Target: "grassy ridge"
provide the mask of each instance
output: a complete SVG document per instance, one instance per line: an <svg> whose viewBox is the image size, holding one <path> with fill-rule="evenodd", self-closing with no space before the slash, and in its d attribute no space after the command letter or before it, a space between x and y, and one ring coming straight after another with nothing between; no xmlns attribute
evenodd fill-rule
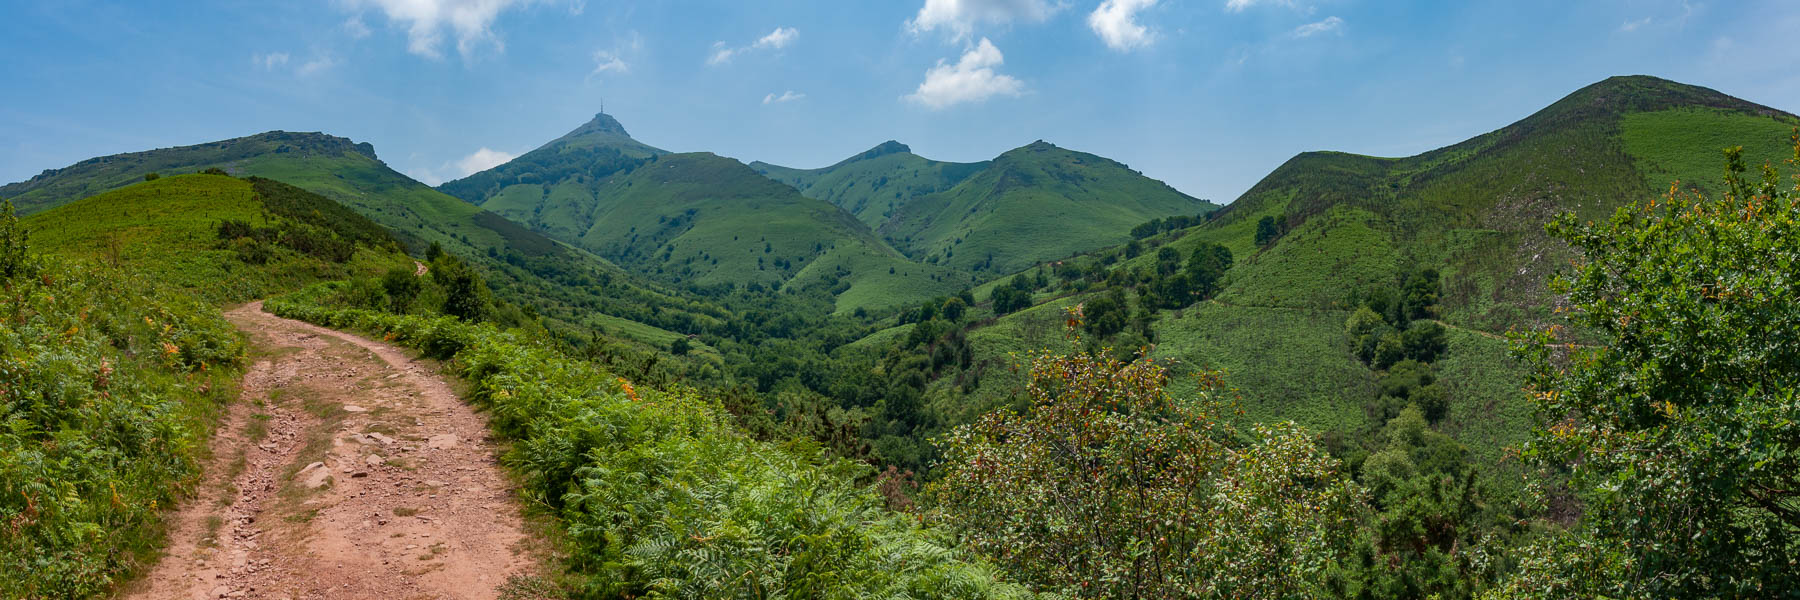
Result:
<svg viewBox="0 0 1800 600"><path fill-rule="evenodd" d="M915 597L982 598L1027 597L1025 590L999 582L991 567L964 558L948 537L885 509L873 491L850 483L867 468L843 460L827 459L810 443L776 446L746 438L715 401L687 393L641 389L588 363L571 360L511 334L452 320L324 308L309 302L309 296L331 292L322 288L267 303L275 313L327 326L362 330L446 359L475 389L470 399L490 410L496 431L515 442L506 460L525 478L526 491L557 512L568 530L570 576L580 594L599 597L662 595L689 597Z"/></svg>
<svg viewBox="0 0 1800 600"><path fill-rule="evenodd" d="M1127 241L1131 228L1153 218L1208 213L1214 205L1188 196L1111 160L1038 142L1000 155L985 169L944 192L914 199L881 226L880 233L915 260L984 272L1009 273L1043 262Z"/></svg>
<svg viewBox="0 0 1800 600"><path fill-rule="evenodd" d="M804 195L829 202L851 213L868 226L877 229L914 198L947 190L987 166L990 162L954 163L935 161L913 154L907 146L895 141L888 141L860 154L828 167L817 169L795 169L759 162L750 163L751 168L770 178L792 186Z"/></svg>
<svg viewBox="0 0 1800 600"><path fill-rule="evenodd" d="M248 181L221 175L195 174L161 178L100 194L25 219L39 251L129 267L213 302L239 302L295 289L316 281L377 273L393 267L407 268L412 264L383 229L321 197L272 181ZM350 260L340 263L273 244L264 264L249 264L240 258L240 251L218 236L219 226L223 221L240 221L259 228L302 228L329 239L341 239L357 248Z"/></svg>
<svg viewBox="0 0 1800 600"><path fill-rule="evenodd" d="M243 347L233 328L211 307L149 279L87 262L48 258L40 272L0 282L0 322L0 443L0 532L0 598L77 598L98 595L142 564L161 543L163 514L195 479L207 437L222 406L233 398Z"/></svg>

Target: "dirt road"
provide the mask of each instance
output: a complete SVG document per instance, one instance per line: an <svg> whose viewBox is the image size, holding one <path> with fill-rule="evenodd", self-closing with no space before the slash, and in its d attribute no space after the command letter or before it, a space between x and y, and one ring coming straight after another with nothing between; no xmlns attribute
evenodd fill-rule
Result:
<svg viewBox="0 0 1800 600"><path fill-rule="evenodd" d="M260 301L228 312L226 316L250 337L253 350L239 402L234 405L213 444L214 458L198 496L181 510L172 524L167 555L124 597L157 600L233 598L309 599L491 599L510 576L532 572L534 561L511 486L497 464L484 420L472 411L433 370L388 345L263 313Z"/></svg>

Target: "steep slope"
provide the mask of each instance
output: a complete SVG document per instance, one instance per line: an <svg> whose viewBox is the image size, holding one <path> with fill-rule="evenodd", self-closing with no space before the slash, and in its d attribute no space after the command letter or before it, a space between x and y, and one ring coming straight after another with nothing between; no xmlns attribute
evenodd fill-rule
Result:
<svg viewBox="0 0 1800 600"><path fill-rule="evenodd" d="M1135 258L1117 246L1069 262L1083 275L1036 289L1035 306L986 321L991 308L981 307L968 336L981 385L973 390L948 379L933 383L930 402L938 419L955 424L1008 401L1019 375L1007 369L1008 354L1061 345L1062 308L1097 300L1109 272L1153 273L1162 246L1187 256L1203 243L1220 243L1231 249L1236 261L1218 298L1186 308L1154 312L1152 357L1174 361L1180 374L1196 368L1224 369L1223 384L1239 392L1245 419L1291 419L1317 431L1345 431L1367 426L1361 399L1377 396L1380 376L1355 357L1343 325L1359 299L1376 288L1394 289L1406 269L1433 268L1442 272L1441 318L1448 326L1448 351L1433 364L1451 403L1440 428L1465 443L1480 460L1498 463L1506 446L1522 441L1529 430L1529 412L1518 386L1521 374L1499 332L1554 320L1555 299L1544 288L1547 277L1574 257L1542 231L1546 221L1562 211L1600 219L1624 203L1656 197L1678 178L1687 187L1714 192L1726 146L1744 145L1748 165L1791 157L1790 137L1800 118L1702 88L1646 77L1618 77L1589 86L1514 124L1459 144L1407 158L1381 158L1334 152L1309 152L1292 158L1209 221L1192 228L1146 238ZM1257 223L1266 216L1283 224L1284 233L1265 249L1255 243ZM904 336L905 326L873 335L851 348L878 348ZM976 288L976 298L986 304L998 282ZM1176 387L1191 387L1191 378L1177 377Z"/></svg>
<svg viewBox="0 0 1800 600"><path fill-rule="evenodd" d="M539 231L559 237L577 236L585 229L577 224L592 223L591 211L598 189L609 176L634 169L650 158L667 152L636 141L615 118L600 112L594 119L559 138L500 166L440 185L439 190Z"/></svg>
<svg viewBox="0 0 1800 600"><path fill-rule="evenodd" d="M894 306L955 291L974 283L973 276L940 266L914 264L875 236L871 229L831 203L807 197L735 161L705 153L670 154L633 140L613 117L602 114L572 132L508 163L445 185L441 189L549 236L595 253L651 280L712 293L718 286L756 285L767 289L821 286L838 299L838 310Z"/></svg>
<svg viewBox="0 0 1800 600"><path fill-rule="evenodd" d="M116 188L142 179L146 172L189 173L215 167L234 175L261 176L279 180L335 200L393 231L416 253L432 242L480 267L497 294L533 308L565 327L571 336L587 337L582 331L618 325L621 318L666 328L678 323L694 326L719 322L728 314L720 308L669 294L641 282L591 253L570 247L406 177L377 159L371 146L324 134L277 131L217 142L90 159L66 168L48 171L28 181L7 186L8 192L31 200L35 206L50 207L77 199L71 195ZM652 338L672 337L668 332L652 331ZM630 332L642 326L613 328Z"/></svg>
<svg viewBox="0 0 1800 600"><path fill-rule="evenodd" d="M273 180L261 179L244 180L222 175L194 174L162 178L107 192L33 215L23 220L38 251L128 267L215 302L243 301L294 289L316 281L379 273L390 268L412 268L399 243L385 229L328 199Z"/></svg>
<svg viewBox="0 0 1800 600"><path fill-rule="evenodd" d="M1204 214L1217 208L1213 204L1184 194L1109 159L1064 149L1040 141L1002 154L983 169L948 190L914 199L903 206L878 230L887 239L914 259L961 269L997 273L1015 272L1035 264L1127 241L1132 227L1157 217Z"/></svg>
<svg viewBox="0 0 1800 600"><path fill-rule="evenodd" d="M1750 165L1785 158L1790 130L1800 123L1793 115L1702 88L1644 76L1613 78L1591 85L1512 125L1449 147L1406 158L1389 159L1328 152L1305 153L1282 165L1190 237L1224 242L1236 249L1253 250L1254 223L1265 216L1279 217L1290 234L1238 270L1224 300L1243 304L1320 308L1342 306L1368 286L1390 283L1400 269L1412 264L1440 268L1446 281L1445 318L1494 332L1550 316L1551 301L1544 286L1548 274L1568 260L1565 248L1548 240L1541 227L1555 214L1568 211L1585 218L1601 218L1626 202L1653 197L1679 179L1689 188L1715 192L1724 146L1743 145ZM1348 248L1339 231L1359 231L1367 240ZM1345 259L1358 264L1345 279Z"/></svg>
<svg viewBox="0 0 1800 600"><path fill-rule="evenodd" d="M964 275L908 263L851 216L833 205L802 196L791 188L760 175L735 160L704 153L662 155L630 173L611 178L600 187L591 209L592 223L574 242L620 264L671 282L701 286L756 283L774 287L805 280L801 273L846 278L852 288L889 279L918 279L926 281L915 294L942 293L935 288L973 283ZM883 298L869 297L870 303L879 303Z"/></svg>
<svg viewBox="0 0 1800 600"><path fill-rule="evenodd" d="M877 228L915 198L947 190L988 166L989 162L959 163L935 161L913 154L908 146L891 140L831 166L817 169L796 169L759 162L750 163L751 168L770 178L792 186L808 197L827 201L849 212L871 228Z"/></svg>

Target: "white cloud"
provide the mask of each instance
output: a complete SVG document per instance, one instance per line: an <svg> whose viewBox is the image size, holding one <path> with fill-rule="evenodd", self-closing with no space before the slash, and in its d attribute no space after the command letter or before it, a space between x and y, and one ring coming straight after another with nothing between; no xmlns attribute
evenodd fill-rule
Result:
<svg viewBox="0 0 1800 600"><path fill-rule="evenodd" d="M363 21L360 14L351 16L343 23L342 28L349 36L355 39L362 39L368 37L372 32Z"/></svg>
<svg viewBox="0 0 1800 600"><path fill-rule="evenodd" d="M714 42L713 51L706 63L712 65L719 65L729 62L734 56L751 50L772 49L781 49L791 44L798 36L797 29L789 27L779 27L746 47L732 48L722 41Z"/></svg>
<svg viewBox="0 0 1800 600"><path fill-rule="evenodd" d="M1344 23L1342 19L1335 16L1331 16L1321 21L1305 24L1298 27L1293 31L1294 36L1302 38L1311 37L1316 35L1340 31Z"/></svg>
<svg viewBox="0 0 1800 600"><path fill-rule="evenodd" d="M1088 18L1088 25L1111 48L1118 51L1126 51L1151 44L1155 36L1144 26L1137 22L1137 13L1155 5L1158 0L1104 0Z"/></svg>
<svg viewBox="0 0 1800 600"><path fill-rule="evenodd" d="M459 177L465 176L492 168L507 163L517 156L503 151L498 151L483 147L475 152L455 162L455 166L460 173Z"/></svg>
<svg viewBox="0 0 1800 600"><path fill-rule="evenodd" d="M942 59L926 73L925 79L913 94L907 95L906 99L933 109L943 109L957 104L983 101L998 95L1017 96L1023 93L1024 84L1018 79L997 72L993 69L1003 64L1003 55L988 39L982 38L977 45L970 49L953 65Z"/></svg>
<svg viewBox="0 0 1800 600"><path fill-rule="evenodd" d="M1653 18L1647 17L1633 21L1628 21L1624 23L1619 27L1619 31L1624 32L1631 32L1651 23Z"/></svg>
<svg viewBox="0 0 1800 600"><path fill-rule="evenodd" d="M774 31L760 39L754 45L755 48L771 48L778 49L786 47L797 37L798 33L796 29L788 27L778 27Z"/></svg>
<svg viewBox="0 0 1800 600"><path fill-rule="evenodd" d="M434 187L452 179L459 179L506 163L517 157L513 154L484 147L460 159L447 162L435 169L421 167L408 170L406 174L416 180Z"/></svg>
<svg viewBox="0 0 1800 600"><path fill-rule="evenodd" d="M1264 4L1277 5L1291 7L1295 6L1294 0L1226 0L1226 10L1232 12L1239 12L1258 4Z"/></svg>
<svg viewBox="0 0 1800 600"><path fill-rule="evenodd" d="M257 66L265 70L272 70L279 66L285 66L290 59L290 55L285 52L275 52L267 54L255 54L252 58L252 63Z"/></svg>
<svg viewBox="0 0 1800 600"><path fill-rule="evenodd" d="M616 51L598 50L592 55L596 65L590 75L596 75L604 73L629 73L629 66Z"/></svg>
<svg viewBox="0 0 1800 600"><path fill-rule="evenodd" d="M336 65L336 61L328 56L320 56L297 67L295 72L299 75L304 76L309 76L326 70Z"/></svg>
<svg viewBox="0 0 1800 600"><path fill-rule="evenodd" d="M447 33L454 37L458 52L466 58L476 47L485 42L503 49L503 43L493 34L492 25L499 15L507 10L535 3L537 0L337 0L342 6L359 13L352 20L360 24L361 11L372 9L379 10L391 23L406 27L408 38L408 51L429 58L443 58L442 47Z"/></svg>
<svg viewBox="0 0 1800 600"><path fill-rule="evenodd" d="M1063 7L1061 3L1052 4L1046 0L926 0L917 15L907 22L907 28L916 34L944 29L957 39L967 39L971 36L976 26L982 24L1005 25L1015 21L1043 22Z"/></svg>
<svg viewBox="0 0 1800 600"><path fill-rule="evenodd" d="M762 102L765 105L775 103L784 103L805 98L805 94L789 90L779 95L772 93L766 95Z"/></svg>

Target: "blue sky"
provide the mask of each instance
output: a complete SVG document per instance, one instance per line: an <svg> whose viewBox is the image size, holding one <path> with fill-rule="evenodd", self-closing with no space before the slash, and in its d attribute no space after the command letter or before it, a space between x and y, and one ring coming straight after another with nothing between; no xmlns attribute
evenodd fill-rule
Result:
<svg viewBox="0 0 1800 600"><path fill-rule="evenodd" d="M16 181L93 156L202 142L271 130L322 131L372 143L390 166L433 184L527 151L587 121L602 104L640 140L673 151L704 151L798 167L824 166L891 138L930 158L965 161L985 159L1038 139L1114 158L1195 196L1228 202L1295 153L1321 148L1399 157L1449 144L1510 123L1584 85L1617 74L1651 74L1700 85L1787 110L1800 112L1800 4L1792 0L1700 1L1100 0L832 0L818 1L392 0L121 2L0 0L0 78L9 89L0 105L0 181Z"/></svg>

